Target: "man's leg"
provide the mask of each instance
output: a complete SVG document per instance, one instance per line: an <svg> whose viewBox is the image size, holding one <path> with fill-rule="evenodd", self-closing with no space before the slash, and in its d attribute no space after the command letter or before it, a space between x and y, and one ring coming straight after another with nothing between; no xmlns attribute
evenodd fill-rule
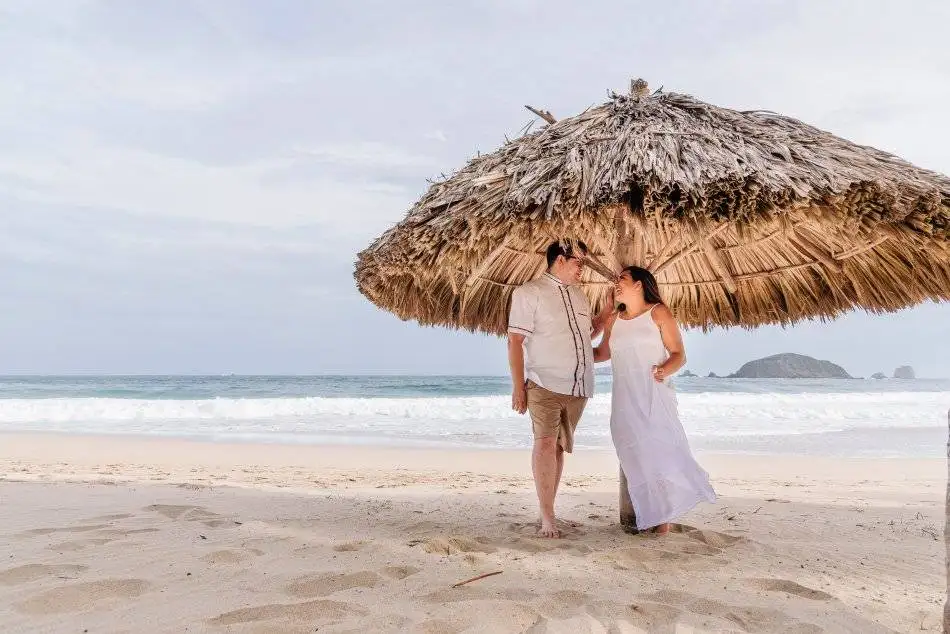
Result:
<svg viewBox="0 0 950 634"><path fill-rule="evenodd" d="M576 397L560 397L560 404L559 419L560 426L557 449L557 475L555 492L559 487L565 460L565 454L573 452L574 436L577 425L586 405L587 399Z"/></svg>
<svg viewBox="0 0 950 634"><path fill-rule="evenodd" d="M558 446L556 436L535 438L532 456L532 469L540 508L541 522L539 534L544 537L559 538L554 511L554 502L560 474L560 469L563 464L563 453Z"/></svg>
<svg viewBox="0 0 950 634"><path fill-rule="evenodd" d="M556 460L557 466L555 486L555 497L559 488L559 484L561 480L564 464L565 453L563 448L559 442L556 448Z"/></svg>
<svg viewBox="0 0 950 634"><path fill-rule="evenodd" d="M529 382L528 387L528 407L532 422L534 437L534 444L532 454L532 468L539 504L541 520L540 535L547 537L558 537L554 511L554 501L560 473L558 461L558 438L560 431L560 406L557 395Z"/></svg>

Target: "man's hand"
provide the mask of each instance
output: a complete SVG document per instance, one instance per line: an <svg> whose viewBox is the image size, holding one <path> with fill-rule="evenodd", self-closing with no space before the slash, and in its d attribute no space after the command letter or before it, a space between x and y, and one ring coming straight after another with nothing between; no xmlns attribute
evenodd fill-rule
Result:
<svg viewBox="0 0 950 634"><path fill-rule="evenodd" d="M521 385L514 388L512 394L512 409L520 414L524 414L527 410L527 393L525 385Z"/></svg>
<svg viewBox="0 0 950 634"><path fill-rule="evenodd" d="M614 290L612 286L608 291L606 299L602 308L592 322L592 327L591 338L596 339L603 331L610 320L616 309L615 304Z"/></svg>

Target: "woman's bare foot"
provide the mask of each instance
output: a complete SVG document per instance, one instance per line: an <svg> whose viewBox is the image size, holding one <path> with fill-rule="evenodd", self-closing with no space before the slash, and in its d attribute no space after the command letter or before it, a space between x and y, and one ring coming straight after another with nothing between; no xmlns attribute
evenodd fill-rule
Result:
<svg viewBox="0 0 950 634"><path fill-rule="evenodd" d="M671 528L671 523L665 523L657 526L652 529L655 534L660 535L665 535L669 533Z"/></svg>
<svg viewBox="0 0 950 634"><path fill-rule="evenodd" d="M542 518L541 521L538 535L542 537L555 539L560 537L560 533L557 528L555 519L553 518Z"/></svg>

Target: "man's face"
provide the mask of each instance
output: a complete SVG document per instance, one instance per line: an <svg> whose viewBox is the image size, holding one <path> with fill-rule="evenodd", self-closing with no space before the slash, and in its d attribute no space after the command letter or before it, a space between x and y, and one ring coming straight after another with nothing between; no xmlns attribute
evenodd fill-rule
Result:
<svg viewBox="0 0 950 634"><path fill-rule="evenodd" d="M569 284L576 284L580 282L583 269L583 253L567 256L561 256L563 261L561 278Z"/></svg>

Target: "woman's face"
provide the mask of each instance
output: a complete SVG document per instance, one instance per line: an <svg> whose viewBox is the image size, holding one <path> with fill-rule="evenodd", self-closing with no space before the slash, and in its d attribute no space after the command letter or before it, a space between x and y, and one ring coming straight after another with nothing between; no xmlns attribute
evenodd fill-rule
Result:
<svg viewBox="0 0 950 634"><path fill-rule="evenodd" d="M629 271L624 271L618 279L615 285L615 297L619 300L625 299L629 300L635 297L642 292L642 283L633 281Z"/></svg>

